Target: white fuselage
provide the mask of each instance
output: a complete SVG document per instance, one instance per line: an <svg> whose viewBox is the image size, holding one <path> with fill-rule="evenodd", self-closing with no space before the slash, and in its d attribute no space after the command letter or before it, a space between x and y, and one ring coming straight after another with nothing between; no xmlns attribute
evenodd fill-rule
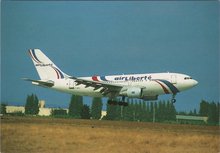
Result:
<svg viewBox="0 0 220 153"><path fill-rule="evenodd" d="M197 81L192 79L190 76L182 74L176 73L151 73L149 74L137 74L121 75L101 76L85 77L81 77L81 80L82 79L104 83L109 84L118 85L116 84L122 85L126 87L139 87L143 89L143 93L141 93L145 96L151 96L167 94L176 94L179 92L189 89L193 87L197 84ZM53 89L60 91L78 95L86 96L99 97L103 97L103 96L100 91L102 89L94 90L94 87L86 87L86 85L81 84L77 85L77 83L73 80L75 79L63 78L65 79L61 79L51 80L55 82L54 83ZM108 97L112 97L110 96L105 96ZM120 96L120 94L116 96Z"/></svg>
<svg viewBox="0 0 220 153"><path fill-rule="evenodd" d="M81 77L70 76L61 71L40 49L30 49L28 52L40 77L40 80L36 80L25 78L23 78L27 81L31 81L34 85L38 85L43 87L47 87L52 89L77 95L97 97L109 97L111 100L120 95L124 101L125 97L133 98L137 98L147 100L156 100L159 95L168 94L172 94L174 98L177 93L191 88L195 86L198 82L194 80L189 76L184 74L174 73L160 73L138 74L119 75L103 76Z"/></svg>

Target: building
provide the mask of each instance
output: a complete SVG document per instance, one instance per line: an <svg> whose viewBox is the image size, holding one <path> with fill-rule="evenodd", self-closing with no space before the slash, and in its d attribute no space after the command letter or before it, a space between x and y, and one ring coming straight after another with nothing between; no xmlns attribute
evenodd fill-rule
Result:
<svg viewBox="0 0 220 153"><path fill-rule="evenodd" d="M101 116L100 120L102 120L103 117L107 115L107 111L103 111L102 109Z"/></svg>
<svg viewBox="0 0 220 153"><path fill-rule="evenodd" d="M52 108L39 108L39 112L38 115L41 116L50 116L51 114Z"/></svg>
<svg viewBox="0 0 220 153"><path fill-rule="evenodd" d="M39 105L38 103L39 108L39 112L38 115L41 116L50 116L51 114L52 109L56 109L54 108L45 108L45 100L39 100ZM6 106L6 113L10 114L11 112L11 114L14 113L25 113L25 107L23 106Z"/></svg>
<svg viewBox="0 0 220 153"><path fill-rule="evenodd" d="M38 103L39 107L40 108L45 108L45 100L39 100L39 105Z"/></svg>
<svg viewBox="0 0 220 153"><path fill-rule="evenodd" d="M188 123L192 124L195 123L193 124L198 123L202 123L205 124L203 123L207 124L208 120L208 117L202 116L194 116L180 115L176 115L176 119L178 123Z"/></svg>
<svg viewBox="0 0 220 153"><path fill-rule="evenodd" d="M25 113L25 107L21 106L6 106L6 113L10 114L15 113ZM39 108L39 112L38 115L41 116L50 116L51 114L51 110L54 108Z"/></svg>
<svg viewBox="0 0 220 153"><path fill-rule="evenodd" d="M25 112L25 108L22 106L6 106L6 113L24 113Z"/></svg>

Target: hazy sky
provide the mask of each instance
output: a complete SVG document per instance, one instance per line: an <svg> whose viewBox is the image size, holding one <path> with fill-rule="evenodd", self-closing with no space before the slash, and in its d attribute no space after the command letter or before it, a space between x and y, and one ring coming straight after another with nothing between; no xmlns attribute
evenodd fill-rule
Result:
<svg viewBox="0 0 220 153"><path fill-rule="evenodd" d="M104 75L136 73L167 72L175 72L187 74L191 76L199 82L198 86L192 89L177 95L177 101L175 105L177 109L183 111L198 108L201 99L212 101L219 101L219 5L218 1L191 2L187 1L178 2L172 1L159 1L155 2L149 1L141 1L137 2L129 1L121 2L117 1L107 2L98 1L94 2L84 1L69 1L65 2L61 1L36 1L32 2L26 1L1 1L1 101L11 104L21 105L25 104L27 94L35 93L41 99L46 100L46 106L67 107L70 100L70 95L31 85L31 83L23 81L19 78L26 77L34 79L39 79L33 64L26 51L31 48L40 48L61 69L69 75L78 76ZM159 96L160 101L169 99L172 95L167 96ZM91 98L84 98L88 102Z"/></svg>

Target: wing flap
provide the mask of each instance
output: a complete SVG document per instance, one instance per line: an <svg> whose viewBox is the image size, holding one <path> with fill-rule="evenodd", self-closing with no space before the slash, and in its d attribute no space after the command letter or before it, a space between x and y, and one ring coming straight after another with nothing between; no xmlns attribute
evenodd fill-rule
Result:
<svg viewBox="0 0 220 153"><path fill-rule="evenodd" d="M85 85L86 89L87 87L91 87L95 88L92 90L97 90L101 89L100 92L101 94L106 96L106 95L111 93L114 94L119 93L120 91L123 87L122 85L114 84L110 83L112 84L105 82L101 82L89 80L83 79L82 78L70 77L70 79L74 79L74 80L76 83L76 85L80 85L81 84Z"/></svg>

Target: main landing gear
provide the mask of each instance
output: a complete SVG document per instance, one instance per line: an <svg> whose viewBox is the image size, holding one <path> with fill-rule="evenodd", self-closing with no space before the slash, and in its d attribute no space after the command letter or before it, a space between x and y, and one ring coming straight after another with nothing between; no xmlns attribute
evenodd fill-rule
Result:
<svg viewBox="0 0 220 153"><path fill-rule="evenodd" d="M129 103L125 102L125 97L122 97L122 100L118 102L118 101L112 99L108 100L107 104L108 103L110 105L115 105L124 106L128 106L128 104Z"/></svg>
<svg viewBox="0 0 220 153"><path fill-rule="evenodd" d="M171 101L173 104L177 101L176 100L175 98L176 94L173 94L172 97Z"/></svg>

